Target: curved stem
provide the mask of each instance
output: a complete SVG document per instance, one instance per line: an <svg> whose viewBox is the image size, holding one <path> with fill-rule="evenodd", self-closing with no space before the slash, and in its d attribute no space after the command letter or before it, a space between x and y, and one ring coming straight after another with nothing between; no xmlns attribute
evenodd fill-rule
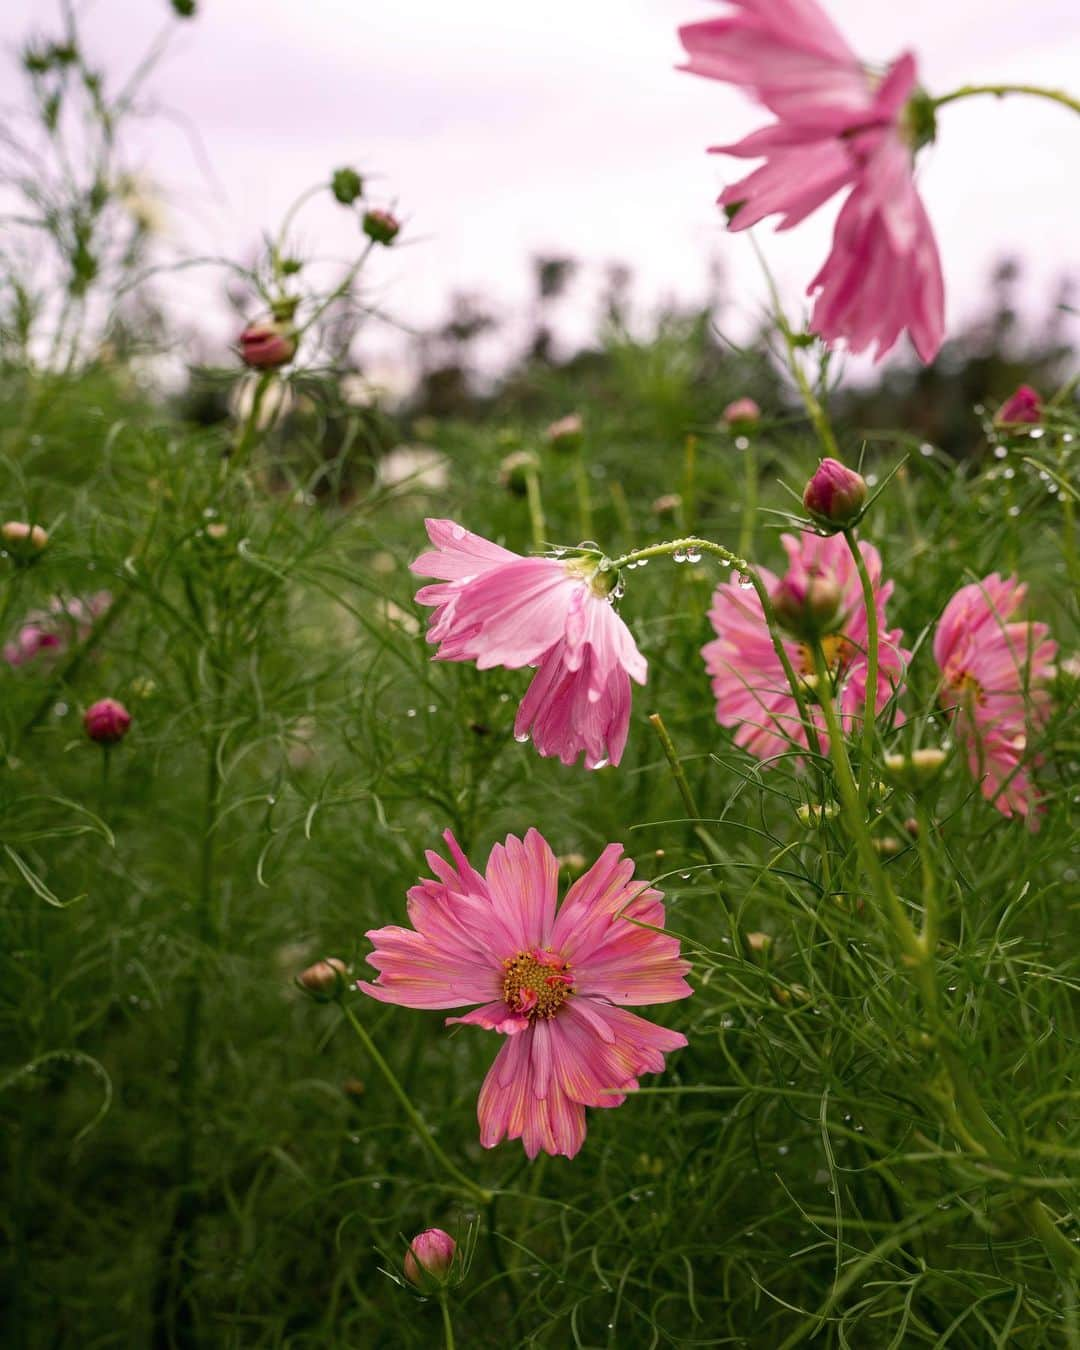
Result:
<svg viewBox="0 0 1080 1350"><path fill-rule="evenodd" d="M434 1139L429 1129L370 1036L344 999L339 999L339 1003L346 1018L383 1077L387 1085L406 1113L414 1129L433 1157L452 1179L481 1203L487 1205L491 1198L491 1193L478 1185L465 1175L451 1160Z"/></svg>
<svg viewBox="0 0 1080 1350"><path fill-rule="evenodd" d="M878 616L873 588L867 568L853 530L844 530L844 537L856 565L861 585L867 624L867 675L863 717L860 760L859 797L864 811L869 798L874 733L876 724L880 640Z"/></svg>
<svg viewBox="0 0 1080 1350"><path fill-rule="evenodd" d="M1060 90L1049 89L1041 86L1022 84L987 84L985 85L965 85L943 96L932 99L931 103L934 110L965 98L984 95L1003 97L1010 94L1018 94L1043 98L1061 105L1080 115L1080 101Z"/></svg>

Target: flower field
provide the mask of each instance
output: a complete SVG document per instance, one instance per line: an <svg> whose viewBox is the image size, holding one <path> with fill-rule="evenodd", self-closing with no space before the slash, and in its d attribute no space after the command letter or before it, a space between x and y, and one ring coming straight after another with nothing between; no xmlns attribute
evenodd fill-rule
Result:
<svg viewBox="0 0 1080 1350"><path fill-rule="evenodd" d="M735 233L774 215L793 226L837 193L848 193L805 313L777 305L746 347L718 339L713 312L670 310L643 336L622 323L614 299L591 344L564 361L535 344L487 384L471 377L468 333L400 399L374 388L352 344L387 252L409 242L408 216L357 168L331 170L248 259L223 265L243 297L228 357L161 376L177 340L165 300L150 318L131 302L170 275L131 209L115 135L133 101L99 78L72 15L19 57L49 176L12 175L0 332L0 894L3 1345L15 1347L388 1347L827 1347L831 1350L1080 1346L1078 808L1080 670L1076 360L1067 342L997 344L946 328L942 261L914 169L951 100L1009 88L927 95L910 52L871 76L814 0L736 0L681 31L690 73L737 87L775 120L724 153L766 162L725 188L720 202ZM356 256L330 273L302 254L322 211L355 214ZM840 353L885 352L910 342L912 363L848 388ZM18 232L31 217L50 248L32 282ZM96 156L89 186L66 166L65 143ZM173 0L176 23L198 22L195 4Z"/></svg>

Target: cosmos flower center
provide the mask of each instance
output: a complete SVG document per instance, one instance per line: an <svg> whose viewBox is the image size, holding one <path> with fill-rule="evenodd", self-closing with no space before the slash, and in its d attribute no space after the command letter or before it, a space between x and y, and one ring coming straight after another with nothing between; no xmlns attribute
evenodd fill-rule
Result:
<svg viewBox="0 0 1080 1350"><path fill-rule="evenodd" d="M961 667L948 667L945 672L946 681L957 697L958 704L969 709L985 702L985 696L981 685L975 676Z"/></svg>
<svg viewBox="0 0 1080 1350"><path fill-rule="evenodd" d="M572 991L573 979L569 972L569 964L550 950L536 948L520 952L504 961L503 995L507 1005L511 1010L524 1015L531 1021L541 1018L551 1020Z"/></svg>
<svg viewBox="0 0 1080 1350"><path fill-rule="evenodd" d="M854 644L842 633L832 633L819 638L827 668L835 675L841 674L851 661L856 651ZM809 676L816 674L813 651L808 644L802 643L800 647L800 662L801 674Z"/></svg>

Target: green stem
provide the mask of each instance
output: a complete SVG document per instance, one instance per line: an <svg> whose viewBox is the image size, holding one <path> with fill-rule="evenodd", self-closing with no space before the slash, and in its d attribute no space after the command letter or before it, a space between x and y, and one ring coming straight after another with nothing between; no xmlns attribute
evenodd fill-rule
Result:
<svg viewBox="0 0 1080 1350"><path fill-rule="evenodd" d="M346 1018L383 1077L387 1085L402 1107L417 1134L434 1159L453 1180L481 1203L485 1205L491 1201L491 1193L478 1185L465 1175L449 1158L432 1136L428 1127L404 1090L387 1062L381 1054L367 1031L357 1018L352 1009L342 998L339 1003Z"/></svg>
<svg viewBox="0 0 1080 1350"><path fill-rule="evenodd" d="M845 824L877 897L881 913L890 924L896 944L922 998L935 1033L935 1042L949 1081L949 1089L938 1096L953 1132L970 1150L1001 1162L1004 1167L1020 1169L1020 1160L1007 1156L1000 1133L984 1108L942 1010L933 953L926 930L919 936L908 918L874 850L844 744L839 719L833 702L828 668L820 642L813 643L813 651L819 691ZM1080 1253L1060 1233L1040 1199L1026 1196L1021 1203L1022 1213L1062 1278L1080 1269Z"/></svg>
<svg viewBox="0 0 1080 1350"><path fill-rule="evenodd" d="M864 814L869 799L875 726L876 722L880 640L878 615L872 582L853 530L844 530L844 537L856 565L861 585L867 624L867 674L862 729L859 786L859 797Z"/></svg>
<svg viewBox="0 0 1080 1350"><path fill-rule="evenodd" d="M1080 101L1062 91L1050 89L1040 86L1024 84L987 84L985 85L965 85L945 95L931 100L934 111L946 105L968 97L987 95L1002 97L1011 94L1019 94L1043 98L1061 105L1080 115Z"/></svg>
<svg viewBox="0 0 1080 1350"><path fill-rule="evenodd" d="M592 504L584 448L580 448L574 456L573 469L579 521L580 539L585 540L592 538Z"/></svg>
<svg viewBox="0 0 1080 1350"><path fill-rule="evenodd" d="M542 551L545 545L546 535L546 527L539 476L535 467L527 464L523 470L525 481L533 547L536 551Z"/></svg>
<svg viewBox="0 0 1080 1350"><path fill-rule="evenodd" d="M445 1350L455 1350L455 1343L447 1296L444 1290L439 1295L442 1318Z"/></svg>
<svg viewBox="0 0 1080 1350"><path fill-rule="evenodd" d="M259 430L258 421L265 396L274 378L273 372L265 371L258 376L253 394L251 407L240 434L225 462L231 461L241 463L245 460Z"/></svg>
<svg viewBox="0 0 1080 1350"><path fill-rule="evenodd" d="M940 913L934 853L931 833L932 821L924 803L921 793L916 793L916 818L918 829L918 845L921 867L924 916L921 937L921 941L929 959L934 957L939 939L940 927Z"/></svg>
<svg viewBox="0 0 1080 1350"><path fill-rule="evenodd" d="M757 454L754 442L748 438L749 442L744 453L744 491L739 546L739 551L744 555L748 555L753 550L753 539L757 505L758 471Z"/></svg>

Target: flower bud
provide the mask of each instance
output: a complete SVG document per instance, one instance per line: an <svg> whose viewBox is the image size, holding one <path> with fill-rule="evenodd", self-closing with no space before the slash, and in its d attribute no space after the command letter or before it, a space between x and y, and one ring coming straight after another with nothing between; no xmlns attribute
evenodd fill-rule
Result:
<svg viewBox="0 0 1080 1350"><path fill-rule="evenodd" d="M400 232L401 226L397 218L390 212L377 209L373 209L366 212L363 217L362 226L364 234L375 243L389 246Z"/></svg>
<svg viewBox="0 0 1080 1350"><path fill-rule="evenodd" d="M522 497L526 495L528 490L527 484L530 471L536 471L538 464L537 456L530 451L518 450L504 457L499 467L499 480L504 489L516 496Z"/></svg>
<svg viewBox="0 0 1080 1350"><path fill-rule="evenodd" d="M865 479L833 458L824 458L807 484L803 496L803 506L816 522L835 531L849 527L857 521L866 502L868 491Z"/></svg>
<svg viewBox="0 0 1080 1350"><path fill-rule="evenodd" d="M131 715L121 703L111 698L106 698L93 703L84 713L84 728L89 738L94 742L105 745L112 745L121 741L126 735L131 723Z"/></svg>
<svg viewBox="0 0 1080 1350"><path fill-rule="evenodd" d="M23 555L41 552L48 544L49 536L46 530L39 525L18 521L7 521L0 528L0 538L16 552Z"/></svg>
<svg viewBox="0 0 1080 1350"><path fill-rule="evenodd" d="M294 357L296 350L296 339L290 327L281 320L253 322L240 333L239 344L241 358L248 366L258 369L272 369L288 364Z"/></svg>
<svg viewBox="0 0 1080 1350"><path fill-rule="evenodd" d="M899 786L914 790L934 780L940 773L947 759L946 752L938 748L927 747L912 751L910 755L893 753L884 756L884 768L889 778Z"/></svg>
<svg viewBox="0 0 1080 1350"><path fill-rule="evenodd" d="M363 194L363 181L359 173L351 167L345 167L335 171L332 176L331 187L333 194L337 201L343 205L350 205L358 199Z"/></svg>
<svg viewBox="0 0 1080 1350"><path fill-rule="evenodd" d="M216 542L219 542L225 539L228 533L228 525L224 522L217 521L206 524L205 533L208 538Z"/></svg>
<svg viewBox="0 0 1080 1350"><path fill-rule="evenodd" d="M656 498L651 505L651 512L660 517L674 516L680 509L682 505L682 498L680 493L668 493Z"/></svg>
<svg viewBox="0 0 1080 1350"><path fill-rule="evenodd" d="M729 429L743 432L753 429L761 418L761 410L757 403L749 397L741 397L728 404L725 408L722 415L723 420Z"/></svg>
<svg viewBox="0 0 1080 1350"><path fill-rule="evenodd" d="M1042 401L1038 392L1030 386L1021 384L999 409L994 419L995 426L1002 427L1025 424L1038 424L1042 419Z"/></svg>
<svg viewBox="0 0 1080 1350"><path fill-rule="evenodd" d="M404 1274L413 1285L424 1292L435 1292L444 1287L452 1277L457 1259L457 1245L453 1238L443 1230L432 1228L421 1233L412 1240L404 1259Z"/></svg>
<svg viewBox="0 0 1080 1350"><path fill-rule="evenodd" d="M544 432L544 439L550 448L557 451L570 452L580 449L583 439L583 422L580 414L572 413L551 423Z"/></svg>
<svg viewBox="0 0 1080 1350"><path fill-rule="evenodd" d="M843 594L837 584L830 578L819 575L785 576L774 588L771 598L778 622L793 635L804 640L813 640L838 630L844 620Z"/></svg>
<svg viewBox="0 0 1080 1350"><path fill-rule="evenodd" d="M324 995L333 993L347 972L347 968L344 962L337 958L329 958L315 963L303 971L298 978L299 983L311 993Z"/></svg>

